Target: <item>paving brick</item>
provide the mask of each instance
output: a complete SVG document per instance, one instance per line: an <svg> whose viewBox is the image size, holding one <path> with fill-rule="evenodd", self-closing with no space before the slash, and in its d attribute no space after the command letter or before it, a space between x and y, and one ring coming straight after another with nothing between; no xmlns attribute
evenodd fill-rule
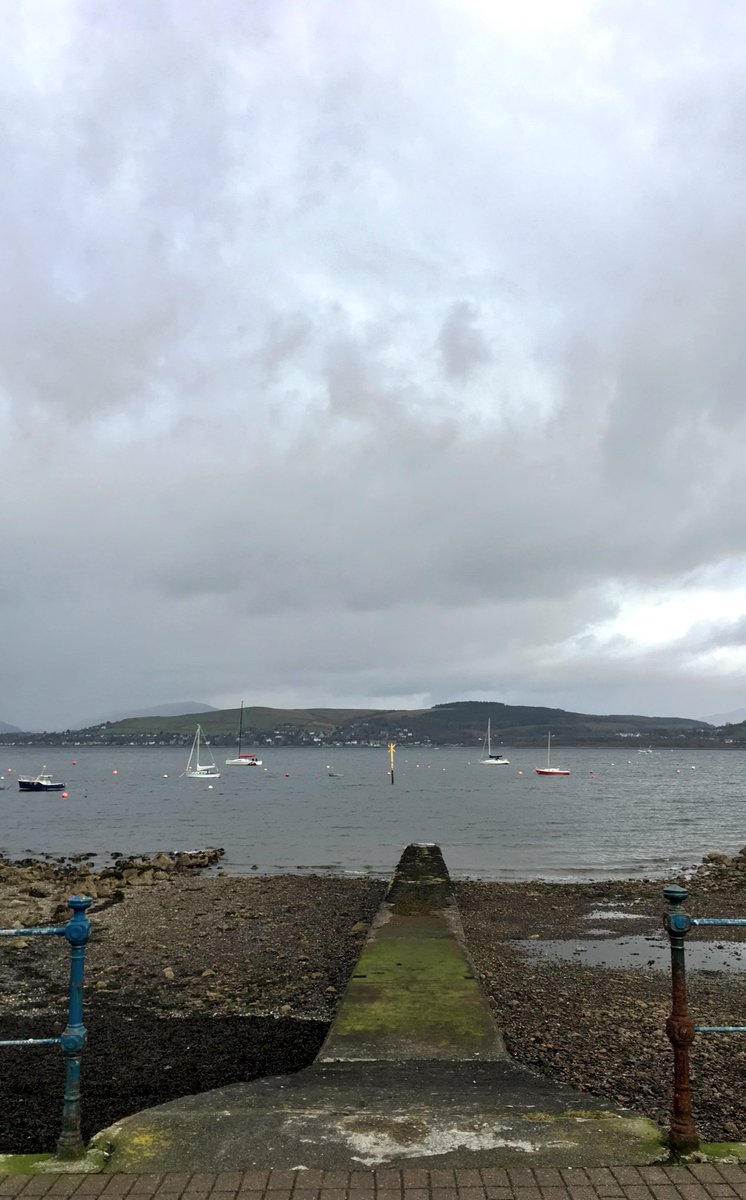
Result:
<svg viewBox="0 0 746 1200"><path fill-rule="evenodd" d="M346 1200L347 1194L347 1190L346 1186L340 1187L327 1187L324 1185L318 1191L319 1200ZM398 1200L400 1195L397 1191L396 1195ZM295 1196L295 1192L292 1194Z"/></svg>
<svg viewBox="0 0 746 1200"><path fill-rule="evenodd" d="M38 1176L33 1176L27 1179L22 1195L26 1196L31 1195L43 1195L47 1193L51 1187L54 1181L52 1177Z"/></svg>
<svg viewBox="0 0 746 1200"><path fill-rule="evenodd" d="M398 1191L401 1189L402 1181L401 1171L396 1169L383 1168L375 1171L375 1177L377 1190Z"/></svg>
<svg viewBox="0 0 746 1200"><path fill-rule="evenodd" d="M15 1195L23 1188L25 1181L24 1177L20 1176L14 1176L4 1175L0 1177L0 1195L5 1196Z"/></svg>
<svg viewBox="0 0 746 1200"><path fill-rule="evenodd" d="M527 1167L519 1167L515 1168L511 1167L507 1171L510 1183L513 1188L520 1187L536 1187L535 1177L532 1170Z"/></svg>
<svg viewBox="0 0 746 1200"><path fill-rule="evenodd" d="M542 1187L560 1187L564 1186L564 1181L558 1169L554 1168L538 1168L533 1171L534 1177L538 1185Z"/></svg>
<svg viewBox="0 0 746 1200"><path fill-rule="evenodd" d="M481 1174L478 1170L470 1169L457 1169L455 1171L456 1184L459 1189L471 1187L477 1187L481 1189L482 1185L482 1179Z"/></svg>
<svg viewBox="0 0 746 1200"><path fill-rule="evenodd" d="M341 1170L323 1170L322 1175L321 1185L325 1188L339 1189L346 1190L349 1183L349 1171Z"/></svg>
<svg viewBox="0 0 746 1200"><path fill-rule="evenodd" d="M349 1177L349 1187L359 1189L374 1190L376 1178L375 1171L358 1169L350 1172Z"/></svg>
<svg viewBox="0 0 746 1200"><path fill-rule="evenodd" d="M430 1193L428 1187L405 1187L405 1191L404 1193L406 1200L430 1200Z"/></svg>
<svg viewBox="0 0 746 1200"><path fill-rule="evenodd" d="M151 1196L155 1194L158 1189L161 1182L161 1176L153 1174L143 1174L135 1177L129 1195L132 1196L136 1195ZM82 1194L79 1189L77 1194Z"/></svg>
<svg viewBox="0 0 746 1200"><path fill-rule="evenodd" d="M587 1182L581 1183L569 1183L567 1186L570 1200L597 1200L597 1194L595 1189Z"/></svg>
<svg viewBox="0 0 746 1200"><path fill-rule="evenodd" d="M317 1189L321 1186L324 1172L320 1169L308 1169L306 1170L298 1171L296 1175L295 1188L296 1193L299 1188L308 1189Z"/></svg>
<svg viewBox="0 0 746 1200"><path fill-rule="evenodd" d="M459 1200L485 1200L485 1189L481 1183L477 1186L457 1186Z"/></svg>
<svg viewBox="0 0 746 1200"><path fill-rule="evenodd" d="M243 1172L243 1178L240 1190L263 1190L266 1186L270 1173L269 1169L249 1169Z"/></svg>
<svg viewBox="0 0 746 1200"><path fill-rule="evenodd" d="M611 1167L613 1175L618 1182L624 1187L626 1192L627 1188L633 1186L638 1186L643 1184L643 1178L636 1167L633 1166Z"/></svg>
<svg viewBox="0 0 746 1200"><path fill-rule="evenodd" d="M541 1193L538 1187L534 1185L524 1185L516 1186L515 1183L513 1188L515 1200L542 1200Z"/></svg>
<svg viewBox="0 0 746 1200"><path fill-rule="evenodd" d="M440 1187L455 1187L455 1172L450 1169L440 1168L430 1171L430 1180L431 1188Z"/></svg>
<svg viewBox="0 0 746 1200"><path fill-rule="evenodd" d="M509 1187L509 1182L507 1170L503 1168L484 1168L480 1171L483 1183L487 1186L494 1186Z"/></svg>
<svg viewBox="0 0 746 1200"><path fill-rule="evenodd" d="M410 1168L408 1169L403 1169L401 1173L403 1187L408 1188L421 1188L428 1189L430 1184L429 1173L427 1170Z"/></svg>
<svg viewBox="0 0 746 1200"><path fill-rule="evenodd" d="M488 1184L485 1189L487 1200L513 1200L513 1189L508 1185L494 1185Z"/></svg>
<svg viewBox="0 0 746 1200"><path fill-rule="evenodd" d="M543 1200L569 1200L569 1190L564 1186L555 1186L541 1185L540 1189Z"/></svg>
<svg viewBox="0 0 746 1200"><path fill-rule="evenodd" d="M654 1183L650 1185L651 1192L654 1200L681 1200L680 1193L672 1183L669 1182L665 1184L660 1184Z"/></svg>
<svg viewBox="0 0 746 1200"><path fill-rule="evenodd" d="M282 1190L291 1191L294 1185L296 1177L296 1172L288 1170L271 1169L266 1186L268 1190Z"/></svg>

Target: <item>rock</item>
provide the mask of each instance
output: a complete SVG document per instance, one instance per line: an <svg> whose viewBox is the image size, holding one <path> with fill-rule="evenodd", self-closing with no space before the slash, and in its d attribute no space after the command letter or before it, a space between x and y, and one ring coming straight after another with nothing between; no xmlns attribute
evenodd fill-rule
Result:
<svg viewBox="0 0 746 1200"><path fill-rule="evenodd" d="M168 966L163 969L163 976L168 980L173 980L175 977L175 970L170 966Z"/></svg>

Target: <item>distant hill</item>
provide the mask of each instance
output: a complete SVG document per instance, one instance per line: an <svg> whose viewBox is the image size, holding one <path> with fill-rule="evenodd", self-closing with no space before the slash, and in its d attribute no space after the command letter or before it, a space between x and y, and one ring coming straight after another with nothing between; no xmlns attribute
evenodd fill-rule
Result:
<svg viewBox="0 0 746 1200"><path fill-rule="evenodd" d="M81 722L78 728L91 728L106 723L117 723L124 720L136 718L156 718L162 716L167 717L215 711L210 705L191 701L166 703L151 707L145 707L109 715L105 717L97 717Z"/></svg>
<svg viewBox="0 0 746 1200"><path fill-rule="evenodd" d="M312 708L287 710L253 706L243 709L243 741L245 745L381 745L392 739L399 745L482 746L489 718L494 746L535 746L543 744L550 729L557 745L669 745L724 745L725 735L708 724L688 718L583 714L550 707L510 705L486 701L458 701L415 710L349 709ZM174 714L138 715L63 734L23 735L24 739L50 743L142 745L162 744L183 745L191 741L198 720L207 738L215 745L230 745L236 741L240 709L219 710L209 707ZM729 739L729 745L741 739Z"/></svg>
<svg viewBox="0 0 746 1200"><path fill-rule="evenodd" d="M706 718L707 723L716 726L723 726L727 724L734 724L742 722L746 719L746 708L740 708L727 713L715 714Z"/></svg>
<svg viewBox="0 0 746 1200"><path fill-rule="evenodd" d="M0 733L20 733L21 731L19 728L11 724L0 721Z"/></svg>
<svg viewBox="0 0 746 1200"><path fill-rule="evenodd" d="M146 718L164 716L176 716L217 711L211 706L201 703L188 701L179 702L141 709L126 714L122 717L112 718L118 720L132 718Z"/></svg>

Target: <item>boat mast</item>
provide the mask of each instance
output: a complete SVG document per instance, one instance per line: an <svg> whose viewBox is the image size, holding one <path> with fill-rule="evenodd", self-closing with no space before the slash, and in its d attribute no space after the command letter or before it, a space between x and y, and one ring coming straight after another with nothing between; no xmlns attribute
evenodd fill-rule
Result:
<svg viewBox="0 0 746 1200"><path fill-rule="evenodd" d="M239 722L238 741L238 758L241 758L242 731L243 702L243 701L241 701Z"/></svg>
<svg viewBox="0 0 746 1200"><path fill-rule="evenodd" d="M491 718L488 718L487 741L487 757L490 758L491 756Z"/></svg>

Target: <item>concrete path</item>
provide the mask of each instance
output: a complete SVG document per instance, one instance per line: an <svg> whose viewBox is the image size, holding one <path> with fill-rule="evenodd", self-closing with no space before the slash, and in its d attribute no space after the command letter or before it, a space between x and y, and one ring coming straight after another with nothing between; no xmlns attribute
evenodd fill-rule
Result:
<svg viewBox="0 0 746 1200"><path fill-rule="evenodd" d="M174 1101L124 1119L95 1137L92 1145L98 1168L108 1173L214 1172L306 1168L320 1178L319 1172L386 1168L401 1182L400 1170L476 1172L499 1168L598 1167L653 1163L665 1155L657 1125L641 1116L548 1081L510 1061L465 947L463 932L448 873L438 846L412 845L405 849L319 1056L311 1067L297 1074L241 1084Z"/></svg>

